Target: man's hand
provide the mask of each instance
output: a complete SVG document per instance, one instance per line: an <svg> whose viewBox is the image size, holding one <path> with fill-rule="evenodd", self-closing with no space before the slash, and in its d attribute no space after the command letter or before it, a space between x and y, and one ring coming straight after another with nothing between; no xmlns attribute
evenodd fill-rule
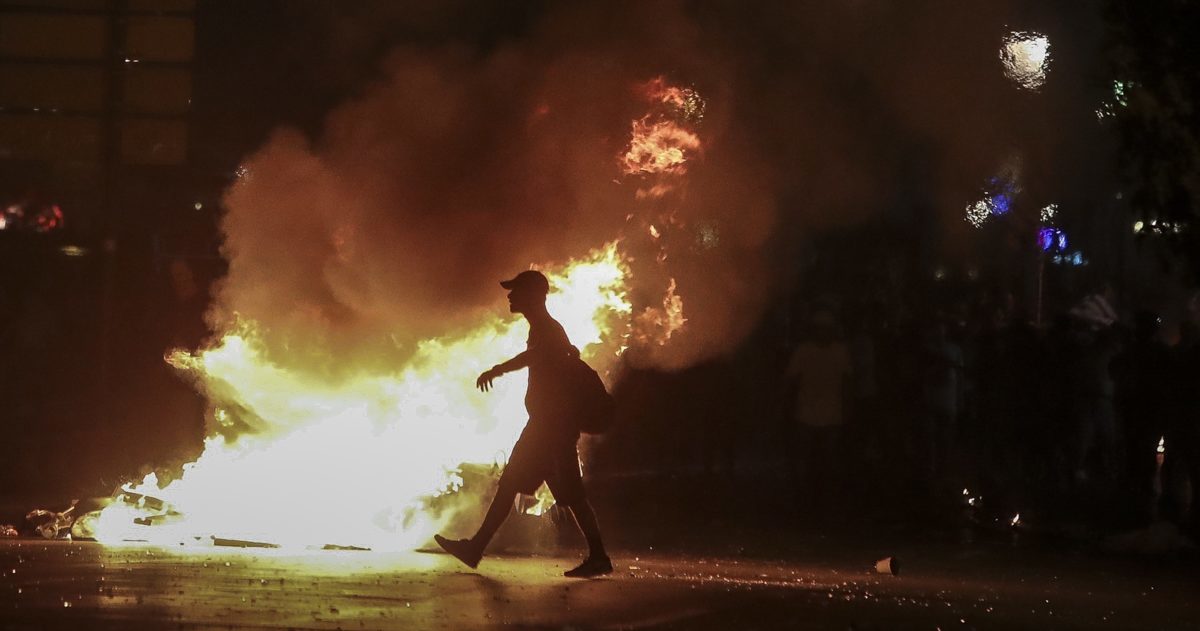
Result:
<svg viewBox="0 0 1200 631"><path fill-rule="evenodd" d="M477 388L483 392L488 392L492 387L493 380L501 375L502 373L493 368L483 372L478 378L476 384Z"/></svg>

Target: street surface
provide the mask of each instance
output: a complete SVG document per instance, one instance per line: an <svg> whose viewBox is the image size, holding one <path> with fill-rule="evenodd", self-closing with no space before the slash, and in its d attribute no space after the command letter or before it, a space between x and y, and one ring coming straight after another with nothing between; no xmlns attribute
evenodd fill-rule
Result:
<svg viewBox="0 0 1200 631"><path fill-rule="evenodd" d="M0 540L0 629L180 629L209 628L316 629L908 629L1200 629L1200 609L1196 604L1200 575L1183 564L1128 557L1096 558L998 543L963 545L916 543L889 550L904 562L900 576L874 574L875 549L819 537L810 542L808 559L771 560L766 558L699 556L649 550L614 554L617 570L611 577L579 581L560 577L578 558L565 552L560 556L505 555L486 557L478 571L470 571L446 555L419 552L386 554L367 551L296 551L216 547L164 548L135 544L107 547L96 543L18 539Z"/></svg>

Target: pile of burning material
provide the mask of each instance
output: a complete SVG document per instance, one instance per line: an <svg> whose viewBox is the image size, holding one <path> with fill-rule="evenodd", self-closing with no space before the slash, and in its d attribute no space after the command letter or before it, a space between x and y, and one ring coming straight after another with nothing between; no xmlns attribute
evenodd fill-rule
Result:
<svg viewBox="0 0 1200 631"><path fill-rule="evenodd" d="M139 512L143 513L142 516L133 518L132 523L143 526L165 525L180 520L181 514L171 504L163 499L139 493L127 488L121 487L114 495L114 501L130 507Z"/></svg>
<svg viewBox="0 0 1200 631"><path fill-rule="evenodd" d="M26 524L38 535L46 539L70 538L71 528L75 521L75 516L72 514L78 502L76 499L66 510L60 512L44 509L36 509L29 512L25 517Z"/></svg>
<svg viewBox="0 0 1200 631"><path fill-rule="evenodd" d="M117 487L111 496L86 500L82 504L77 500L73 501L71 508L64 512L55 514L56 520L46 520L39 531L45 538L55 538L48 534L56 525L61 533L57 538L65 538L68 531L71 539L80 540L95 540L102 512L111 506L119 504L139 514L131 519L133 524L147 526L161 524L180 515L167 503L160 499L132 492L123 487ZM45 520L50 511L32 511L26 520L37 513Z"/></svg>
<svg viewBox="0 0 1200 631"><path fill-rule="evenodd" d="M280 548L281 544L218 532L198 532L188 526L186 515L168 500L134 490L129 484L117 488L103 509L87 512L74 521L73 539L96 539L97 528L115 529L122 534L119 540L127 542L173 542L190 545L248 548ZM543 542L559 539L547 531L558 529L564 518L544 485L535 496L518 496L516 509L519 515L500 542L500 547L540 548ZM454 490L465 491L465 495L449 494L429 498L422 511L434 514L445 512L453 514L463 529L477 522L483 516L464 511L458 504L464 499L478 497L499 481L500 465L463 464L458 471L461 481ZM333 550L370 550L370 547L330 543L323 545L309 545L308 549ZM38 512L69 517L74 506L63 513ZM540 518L548 513L548 519Z"/></svg>
<svg viewBox="0 0 1200 631"><path fill-rule="evenodd" d="M72 500L65 510L57 510L40 508L29 511L25 516L19 527L11 524L0 524L0 537L8 538L25 537L53 540L94 539L89 529L90 517L98 514L98 509L110 502L109 497L100 499Z"/></svg>

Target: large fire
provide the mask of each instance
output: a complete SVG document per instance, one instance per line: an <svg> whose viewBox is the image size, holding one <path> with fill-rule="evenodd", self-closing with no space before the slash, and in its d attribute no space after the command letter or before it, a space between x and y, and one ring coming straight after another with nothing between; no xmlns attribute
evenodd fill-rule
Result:
<svg viewBox="0 0 1200 631"><path fill-rule="evenodd" d="M201 456L166 484L153 474L123 487L121 496L94 519L95 536L102 542L145 540L160 543L209 543L221 539L295 547L352 546L391 550L422 546L463 507L478 508L479 494L459 494L472 475L499 470L526 421L523 375L504 377L489 394L475 391L475 378L484 369L525 349L526 323L498 309L468 332L421 342L412 359L391 374L368 374L332 381L270 361L256 322L242 321L211 347L196 353L174 353L168 361L200 383L209 398L212 429ZM553 286L547 305L587 361L604 376L630 344L662 344L683 325L682 304L672 280L660 306L647 307L635 316L629 297L630 267L617 239L565 264L543 268ZM694 92L670 88L659 81L646 84L666 91L648 94L656 109L674 108L676 119L653 113L635 121L627 153L625 173L677 178L701 141L684 123L702 111L703 103ZM553 502L543 487L529 513L543 513Z"/></svg>
<svg viewBox="0 0 1200 631"><path fill-rule="evenodd" d="M232 406L252 413L256 432L231 441L218 437L207 439L202 457L185 467L181 477L162 487L154 475L126 488L130 497L145 495L168 503L177 515L167 515L157 502L149 509L121 501L106 508L96 526L97 538L107 542L133 539L166 542L207 541L210 536L291 546L353 545L378 549L409 549L425 542L453 513L439 510L434 499L462 486L463 463L489 466L503 462L525 423L523 378L501 379L488 395L474 391L474 378L487 367L524 349L527 327L522 319L497 314L455 340L427 340L407 366L392 375L366 375L336 385L278 367L263 357L251 323L225 336L217 346L195 355L176 355L176 364L196 372L221 398L216 415L218 423ZM626 294L627 266L613 242L584 258L548 272L553 287L548 306L590 363L603 371L627 342L630 307Z"/></svg>

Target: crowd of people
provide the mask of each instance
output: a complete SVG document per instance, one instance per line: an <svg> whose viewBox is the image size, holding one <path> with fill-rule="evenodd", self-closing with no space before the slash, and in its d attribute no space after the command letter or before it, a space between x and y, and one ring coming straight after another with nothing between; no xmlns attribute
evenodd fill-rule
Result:
<svg viewBox="0 0 1200 631"><path fill-rule="evenodd" d="M904 479L929 498L984 497L998 511L1037 513L1048 519L1085 519L1116 527L1134 527L1165 519L1196 533L1195 489L1200 483L1200 332L1193 314L1167 332L1159 315L1144 310L1119 318L1110 297L1098 292L1042 325L1005 306L951 307L905 318L887 317L878 309L839 309L834 301L809 307L804 332L788 359L785 425L789 430L787 461L800 491L810 501L862 473L878 480L880 471Z"/></svg>

